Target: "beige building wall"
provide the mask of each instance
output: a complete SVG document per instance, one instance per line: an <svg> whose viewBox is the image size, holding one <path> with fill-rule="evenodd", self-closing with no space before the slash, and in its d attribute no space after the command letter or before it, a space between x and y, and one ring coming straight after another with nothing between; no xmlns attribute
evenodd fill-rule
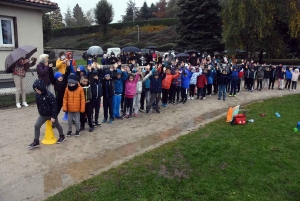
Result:
<svg viewBox="0 0 300 201"><path fill-rule="evenodd" d="M17 26L17 30L18 46L29 45L37 47L37 52L33 56L37 57L43 53L43 39L42 16L42 10L38 10L22 7L22 8L12 6L4 5L0 3L0 15L10 17L16 17ZM6 58L12 50L4 50L0 46L0 71L6 70L4 64ZM34 68L36 67L31 67Z"/></svg>

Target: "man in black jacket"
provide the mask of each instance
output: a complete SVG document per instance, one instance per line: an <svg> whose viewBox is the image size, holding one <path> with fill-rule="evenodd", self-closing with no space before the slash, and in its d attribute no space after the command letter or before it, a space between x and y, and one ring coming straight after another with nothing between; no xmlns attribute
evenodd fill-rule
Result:
<svg viewBox="0 0 300 201"><path fill-rule="evenodd" d="M57 114L58 116L56 100L53 94L49 92L46 88L46 86L42 80L36 80L33 85L33 88L36 92L36 99L37 107L39 114L39 116L34 126L35 134L34 142L27 146L30 148L35 148L39 147L40 130L41 126L48 120L52 120L51 121L59 131L59 139L57 140L57 144L58 144L62 143L65 139L62 128L58 121Z"/></svg>

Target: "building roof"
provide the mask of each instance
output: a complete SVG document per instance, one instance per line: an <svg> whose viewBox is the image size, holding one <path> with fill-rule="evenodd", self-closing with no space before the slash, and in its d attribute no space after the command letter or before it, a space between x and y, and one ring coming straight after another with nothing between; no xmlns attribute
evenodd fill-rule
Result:
<svg viewBox="0 0 300 201"><path fill-rule="evenodd" d="M43 10L43 12L47 12L55 10L59 8L57 3L53 2L49 0L0 0L0 3L3 3L8 5L12 5L24 7L32 7L39 8Z"/></svg>
<svg viewBox="0 0 300 201"><path fill-rule="evenodd" d="M18 0L21 2L35 3L38 4L50 6L57 6L57 3L53 2L52 2L49 0Z"/></svg>

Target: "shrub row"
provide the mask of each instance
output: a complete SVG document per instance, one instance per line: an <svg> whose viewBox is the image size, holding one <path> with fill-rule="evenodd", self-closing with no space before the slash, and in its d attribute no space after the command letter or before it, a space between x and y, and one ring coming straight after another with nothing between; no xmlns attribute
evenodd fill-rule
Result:
<svg viewBox="0 0 300 201"><path fill-rule="evenodd" d="M157 26L158 25L173 26L178 24L178 19L174 18L165 18L167 19L152 20L138 21L121 23L117 23L109 24L109 28L112 29L122 29L126 27L140 26L141 27L147 25ZM68 28L56 29L52 31L52 37L70 36L75 35L89 34L98 32L102 29L100 25L93 25L95 26L90 26L76 27Z"/></svg>

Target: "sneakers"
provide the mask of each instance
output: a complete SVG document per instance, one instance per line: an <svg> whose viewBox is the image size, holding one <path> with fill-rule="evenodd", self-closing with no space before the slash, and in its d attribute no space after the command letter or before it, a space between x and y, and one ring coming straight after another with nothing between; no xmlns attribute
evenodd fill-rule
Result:
<svg viewBox="0 0 300 201"><path fill-rule="evenodd" d="M64 140L65 142L65 136L63 135L61 135L57 141L56 144L61 144Z"/></svg>
<svg viewBox="0 0 300 201"><path fill-rule="evenodd" d="M191 100L194 100L194 97L191 97Z"/></svg>
<svg viewBox="0 0 300 201"><path fill-rule="evenodd" d="M21 108L21 104L20 103L16 103L16 107L19 108Z"/></svg>
<svg viewBox="0 0 300 201"><path fill-rule="evenodd" d="M229 97L232 97L232 94L229 94Z"/></svg>
<svg viewBox="0 0 300 201"><path fill-rule="evenodd" d="M142 108L138 110L143 113L145 112L144 109L143 110Z"/></svg>
<svg viewBox="0 0 300 201"><path fill-rule="evenodd" d="M218 98L219 101L221 98Z"/></svg>
<svg viewBox="0 0 300 201"><path fill-rule="evenodd" d="M233 96L236 97L236 95Z"/></svg>
<svg viewBox="0 0 300 201"><path fill-rule="evenodd" d="M80 131L78 130L76 130L75 137L79 137L80 135Z"/></svg>
<svg viewBox="0 0 300 201"><path fill-rule="evenodd" d="M185 104L187 100L185 100L184 99L183 104Z"/></svg>
<svg viewBox="0 0 300 201"><path fill-rule="evenodd" d="M114 120L112 119L114 118L110 118L108 124L112 124Z"/></svg>
<svg viewBox="0 0 300 201"><path fill-rule="evenodd" d="M27 102L23 102L22 105L26 107L30 106L28 105Z"/></svg>
<svg viewBox="0 0 300 201"><path fill-rule="evenodd" d="M100 126L102 125L98 122L96 122L95 124L96 126Z"/></svg>
<svg viewBox="0 0 300 201"><path fill-rule="evenodd" d="M128 115L128 118L131 119L132 119L132 115Z"/></svg>
<svg viewBox="0 0 300 201"><path fill-rule="evenodd" d="M93 132L94 131L94 127L90 127L89 130L89 132Z"/></svg>
<svg viewBox="0 0 300 201"><path fill-rule="evenodd" d="M147 115L150 111L150 109L146 109L146 110Z"/></svg>
<svg viewBox="0 0 300 201"><path fill-rule="evenodd" d="M81 127L80 130L81 131L85 130L85 128L83 127Z"/></svg>
<svg viewBox="0 0 300 201"><path fill-rule="evenodd" d="M168 104L164 103L163 102L162 107L167 107L167 105Z"/></svg>
<svg viewBox="0 0 300 201"><path fill-rule="evenodd" d="M161 112L157 109L156 112L159 113Z"/></svg>
<svg viewBox="0 0 300 201"><path fill-rule="evenodd" d="M134 117L138 117L138 114L134 114Z"/></svg>
<svg viewBox="0 0 300 201"><path fill-rule="evenodd" d="M295 89L292 91L297 91Z"/></svg>
<svg viewBox="0 0 300 201"><path fill-rule="evenodd" d="M102 122L102 123L106 123L107 122L107 118L104 118Z"/></svg>
<svg viewBox="0 0 300 201"><path fill-rule="evenodd" d="M192 99L190 98L192 97L188 97L188 100Z"/></svg>
<svg viewBox="0 0 300 201"><path fill-rule="evenodd" d="M36 148L40 146L39 144L39 140L35 140L34 138L33 144L32 142L29 146L28 144L28 148Z"/></svg>
<svg viewBox="0 0 300 201"><path fill-rule="evenodd" d="M72 133L72 131L68 131L66 135L67 137L71 137Z"/></svg>

